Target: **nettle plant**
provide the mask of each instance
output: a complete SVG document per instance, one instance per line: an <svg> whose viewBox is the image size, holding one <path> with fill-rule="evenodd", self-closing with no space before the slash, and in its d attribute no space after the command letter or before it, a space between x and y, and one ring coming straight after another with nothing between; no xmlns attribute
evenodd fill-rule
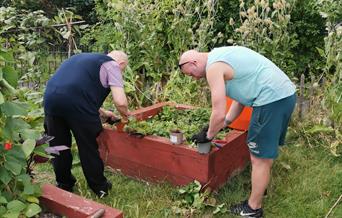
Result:
<svg viewBox="0 0 342 218"><path fill-rule="evenodd" d="M294 59L291 51L297 44L296 35L289 33L291 6L291 0L275 0L272 5L269 0L256 0L248 5L248 1L244 0L240 0L240 10L239 17L240 21L236 22L233 18L230 18L229 25L234 31L231 39L228 40L229 43L233 43L239 45L243 45L259 52L269 58L288 74L293 77L296 71ZM237 22L242 25L237 26Z"/></svg>
<svg viewBox="0 0 342 218"><path fill-rule="evenodd" d="M32 183L32 166L33 155L38 154L47 157L44 150L45 146L36 147L36 139L40 136L39 132L33 129L29 123L31 118L28 114L27 105L18 101L16 95L16 90L12 87L16 86L17 79L16 74L11 66L14 62L12 53L2 48L0 50L0 217L15 217L22 216L31 217L37 215L41 210L38 198L41 194L40 185Z"/></svg>

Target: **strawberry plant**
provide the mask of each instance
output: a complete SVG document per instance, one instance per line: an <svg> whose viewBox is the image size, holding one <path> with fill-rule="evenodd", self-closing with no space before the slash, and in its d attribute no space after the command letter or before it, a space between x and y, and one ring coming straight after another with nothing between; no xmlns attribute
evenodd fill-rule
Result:
<svg viewBox="0 0 342 218"><path fill-rule="evenodd" d="M211 112L209 108L201 108L180 110L174 107L168 107L163 107L161 112L152 118L143 121L139 121L132 119L126 127L126 132L136 132L140 133L144 135L155 135L165 137L169 137L170 132L174 130L178 130L182 131L187 140L187 143L190 144L189 140L193 134L197 133L199 130L209 123L210 114ZM216 138L223 138L227 131L222 131Z"/></svg>

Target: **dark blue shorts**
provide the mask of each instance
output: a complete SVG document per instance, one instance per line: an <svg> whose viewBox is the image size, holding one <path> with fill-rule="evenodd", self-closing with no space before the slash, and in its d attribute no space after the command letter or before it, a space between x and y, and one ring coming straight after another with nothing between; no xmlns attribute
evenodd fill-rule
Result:
<svg viewBox="0 0 342 218"><path fill-rule="evenodd" d="M250 152L255 156L260 158L264 158L275 159L278 155L278 146L284 144L284 142L290 118L294 109L296 101L296 93L290 96L272 103L257 107L253 107L252 117L250 123L248 133L247 142Z"/></svg>

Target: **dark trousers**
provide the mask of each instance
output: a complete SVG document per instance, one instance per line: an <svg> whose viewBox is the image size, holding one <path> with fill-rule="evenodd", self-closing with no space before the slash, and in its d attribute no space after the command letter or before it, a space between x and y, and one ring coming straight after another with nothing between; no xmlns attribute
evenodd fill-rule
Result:
<svg viewBox="0 0 342 218"><path fill-rule="evenodd" d="M81 121L69 118L65 118L56 116L46 116L45 121L48 135L56 137L50 142L50 146L64 145L71 148L72 138L71 131L75 138L78 148L81 165L86 179L90 188L95 192L102 190L107 190L107 181L103 174L104 170L104 166L99 154L98 145L96 139L102 130L102 125L100 119L96 121ZM70 149L61 151L59 155L54 155L55 157L52 161L56 178L57 185L66 189L72 189L72 188L76 181L71 173L72 161L72 155Z"/></svg>

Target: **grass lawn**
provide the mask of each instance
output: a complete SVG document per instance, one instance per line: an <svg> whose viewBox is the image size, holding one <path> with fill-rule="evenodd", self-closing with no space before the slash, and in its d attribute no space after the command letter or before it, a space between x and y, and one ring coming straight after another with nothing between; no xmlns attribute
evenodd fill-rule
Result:
<svg viewBox="0 0 342 218"><path fill-rule="evenodd" d="M311 148L300 146L295 146L296 142L290 142L289 145L281 149L279 157L273 167L272 178L264 204L265 216L273 218L301 218L324 217L335 202L342 193L342 157L333 157L328 151L321 147ZM153 184L135 180L124 176L119 173L113 173L106 169L106 176L113 184L113 188L110 192L109 196L103 199L98 199L87 187L80 165L77 161L73 169L73 173L78 181L74 192L80 195L108 205L123 211L125 217L129 218L134 217L138 218L145 217L155 218L160 217L183 217L174 213L172 209L181 198L178 194L178 188L167 184ZM225 203L226 206L245 199L249 196L250 186L249 174L250 168L247 168L244 172L233 178L221 189L216 193L211 194L217 200L217 204ZM36 179L41 182L47 182L54 183L53 171L49 164L36 166ZM196 212L193 217L234 217L227 213L217 215L213 215L214 208L208 206L206 209ZM329 217L342 218L342 202L336 206L333 212Z"/></svg>

